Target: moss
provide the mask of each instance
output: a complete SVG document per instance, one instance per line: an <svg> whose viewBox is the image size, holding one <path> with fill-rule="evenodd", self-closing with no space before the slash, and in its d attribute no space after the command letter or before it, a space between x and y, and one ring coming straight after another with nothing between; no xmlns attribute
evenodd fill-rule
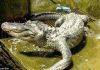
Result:
<svg viewBox="0 0 100 70"><path fill-rule="evenodd" d="M97 18L100 18L100 2L96 2L94 3L87 8L87 10L88 14L89 14Z"/></svg>
<svg viewBox="0 0 100 70"><path fill-rule="evenodd" d="M21 63L27 70L33 70L31 69L39 70L43 70L43 68L47 68L51 66L55 63L61 59L58 57L45 57L44 53L43 56L37 56L37 54L35 54L31 53L37 50L38 52L39 48L37 49L36 47L38 46L36 46L32 43L31 43L24 41L17 42L17 44L13 45L13 39L4 39L0 41L5 44L5 45L12 53ZM46 50L46 49L44 50L52 53L52 50ZM40 54L42 55L41 52Z"/></svg>
<svg viewBox="0 0 100 70"><path fill-rule="evenodd" d="M100 69L99 65L97 64L100 64L99 56L100 50L99 52L100 48L100 44L99 46L100 42L100 40L98 40L94 37L97 37L95 35L100 32L100 30L98 29L96 24L99 24L97 23L98 21L98 20L94 22L90 22L89 25L91 29L96 33L94 34L90 37L86 37L86 43L83 49L74 55L73 56L73 64L74 66L70 69L73 70L82 70L80 69L85 70L96 70ZM80 47L79 45L78 47Z"/></svg>
<svg viewBox="0 0 100 70"><path fill-rule="evenodd" d="M87 0L80 0L77 2L75 2L75 6L74 4L75 8L78 8L86 13L88 13L88 14L97 18L100 18L100 13L99 15L100 9L100 1L96 0L91 0L93 1Z"/></svg>
<svg viewBox="0 0 100 70"><path fill-rule="evenodd" d="M95 35L99 33L100 33L99 23L100 25L99 21L100 22L99 18L98 20L91 22L88 23L88 25L90 28L91 29L94 31Z"/></svg>
<svg viewBox="0 0 100 70"><path fill-rule="evenodd" d="M36 0L32 0L30 1L31 5L31 9L30 7L31 13L34 12L43 12L50 11L54 11L56 9L54 9L56 5L49 0L41 0L43 1L39 0L38 1Z"/></svg>
<svg viewBox="0 0 100 70"><path fill-rule="evenodd" d="M38 1L38 2L36 5L37 0L31 0L31 12L42 12L51 11L55 11L56 12L55 8L56 8L58 3L59 4L61 4L62 5L71 7L71 9L78 9L84 12L84 13L88 13L88 14L97 18L100 18L100 13L99 15L100 9L100 1L98 0L91 0L93 1L87 0L52 0L55 1L57 3L57 4L54 4L49 0L41 0L43 1L39 0ZM43 5L39 5L43 3L44 3Z"/></svg>

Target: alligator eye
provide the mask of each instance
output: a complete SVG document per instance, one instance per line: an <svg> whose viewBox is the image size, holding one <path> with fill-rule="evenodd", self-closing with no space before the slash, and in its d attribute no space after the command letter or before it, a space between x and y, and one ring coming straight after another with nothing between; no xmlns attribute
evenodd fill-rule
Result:
<svg viewBox="0 0 100 70"><path fill-rule="evenodd" d="M36 33L32 34L30 35L33 39L36 35Z"/></svg>
<svg viewBox="0 0 100 70"><path fill-rule="evenodd" d="M30 35L31 38L34 38L36 36L34 35Z"/></svg>
<svg viewBox="0 0 100 70"><path fill-rule="evenodd" d="M66 40L67 38L67 40L71 38L67 37Z"/></svg>

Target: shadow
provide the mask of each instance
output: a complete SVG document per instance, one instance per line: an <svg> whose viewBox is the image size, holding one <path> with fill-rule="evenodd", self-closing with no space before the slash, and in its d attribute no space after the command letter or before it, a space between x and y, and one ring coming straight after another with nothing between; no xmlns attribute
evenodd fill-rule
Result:
<svg viewBox="0 0 100 70"><path fill-rule="evenodd" d="M5 43L4 45L1 41L0 43L0 67L1 69L0 70L26 70L24 67L16 58L9 50L5 45Z"/></svg>
<svg viewBox="0 0 100 70"><path fill-rule="evenodd" d="M30 57L36 56L34 57L47 57L51 58L56 57L60 57L61 54L60 53L56 51L52 52L39 51L35 51L31 52L21 52L19 53Z"/></svg>
<svg viewBox="0 0 100 70"><path fill-rule="evenodd" d="M73 66L73 62L71 61L69 66L63 70L70 70Z"/></svg>
<svg viewBox="0 0 100 70"><path fill-rule="evenodd" d="M50 0L52 3L56 5L57 4L54 0Z"/></svg>
<svg viewBox="0 0 100 70"><path fill-rule="evenodd" d="M20 54L23 54L30 57L36 56L39 57L52 57L50 58L55 57L60 57L61 55L61 53L57 51L52 52L42 51L34 51L30 52L20 52ZM72 54L75 54L79 52L85 47L86 43L86 38L85 35L79 45L71 49Z"/></svg>
<svg viewBox="0 0 100 70"><path fill-rule="evenodd" d="M13 61L11 56L10 55L8 50L3 43L0 42L0 68L7 68L13 70L14 67L13 64L14 61ZM0 69L1 70L7 70L5 69Z"/></svg>
<svg viewBox="0 0 100 70"><path fill-rule="evenodd" d="M72 54L75 54L79 52L85 47L87 40L86 41L86 36L83 36L83 38L79 45L78 45L75 47L71 49Z"/></svg>

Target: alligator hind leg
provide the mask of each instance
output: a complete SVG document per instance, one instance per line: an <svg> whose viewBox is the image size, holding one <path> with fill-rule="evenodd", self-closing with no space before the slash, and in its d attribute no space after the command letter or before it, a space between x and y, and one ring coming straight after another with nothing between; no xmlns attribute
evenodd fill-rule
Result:
<svg viewBox="0 0 100 70"><path fill-rule="evenodd" d="M56 44L57 44L56 47L58 51L62 54L62 60L61 60L48 69L44 69L47 70L62 70L66 68L70 65L71 56L71 52L68 45L67 45L65 40L63 39L62 41L60 38L59 42L57 39Z"/></svg>

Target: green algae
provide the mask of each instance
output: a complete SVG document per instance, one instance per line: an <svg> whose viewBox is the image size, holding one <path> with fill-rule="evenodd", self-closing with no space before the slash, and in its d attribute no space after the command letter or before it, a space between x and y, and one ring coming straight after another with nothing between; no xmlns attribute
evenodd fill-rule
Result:
<svg viewBox="0 0 100 70"><path fill-rule="evenodd" d="M99 61L100 55L99 57L100 51L99 52L100 48L100 40L97 40L91 37L88 37L87 40L86 46L83 48L85 49L83 49L78 53L74 55L73 56L73 65L74 65L71 70L90 70L88 69L93 70L99 70L100 68L98 65L100 64L100 59Z"/></svg>
<svg viewBox="0 0 100 70"><path fill-rule="evenodd" d="M20 40L22 41L17 40L16 42L12 42L16 39L5 39L0 41L6 45L4 46L8 46L7 47L10 51L21 63L27 70L44 70L42 69L47 68L51 66L55 63L59 61L61 58L59 57L45 57L46 54L43 54L39 53L44 56L39 56L36 54L33 53L36 51L40 51L40 50L43 51L45 50L46 51L50 53L53 53L53 51L49 49L50 50L40 48L42 49L39 50L39 47L37 50L37 46L36 46L32 43L31 43L24 41Z"/></svg>
<svg viewBox="0 0 100 70"><path fill-rule="evenodd" d="M55 3L54 5L50 0L41 0L43 1L39 0L30 0L30 9L31 13L36 12L44 12L53 11L56 7Z"/></svg>
<svg viewBox="0 0 100 70"><path fill-rule="evenodd" d="M100 48L100 40L98 39L96 39L96 34L99 33L100 33L100 29L97 28L96 24L98 24L97 21L93 21L95 22L90 22L89 24L90 28L94 31L94 34L92 36L88 37L86 37L86 43L83 49L79 52L74 55L73 55L72 59L73 61L73 65L74 65L71 70L99 70L100 69L99 65L100 63L100 59L99 61L100 55L99 57L100 51L99 52Z"/></svg>

